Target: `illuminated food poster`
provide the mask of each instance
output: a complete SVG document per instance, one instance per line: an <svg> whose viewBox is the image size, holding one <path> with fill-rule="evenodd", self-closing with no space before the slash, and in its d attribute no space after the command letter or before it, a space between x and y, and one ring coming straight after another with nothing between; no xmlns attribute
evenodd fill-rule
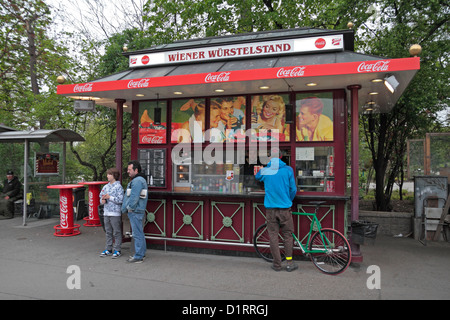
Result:
<svg viewBox="0 0 450 320"><path fill-rule="evenodd" d="M190 99L172 100L172 113L171 136L171 143L177 143L204 142L205 124L205 99L201 98L202 99Z"/></svg>
<svg viewBox="0 0 450 320"><path fill-rule="evenodd" d="M296 141L333 141L333 97L331 92L326 93L312 94L297 94L296 99Z"/></svg>
<svg viewBox="0 0 450 320"><path fill-rule="evenodd" d="M152 101L148 102L141 102L139 105L139 144L165 144L167 135L166 130L167 123L166 116L166 110L167 108L166 101Z"/></svg>
<svg viewBox="0 0 450 320"><path fill-rule="evenodd" d="M286 123L286 104L289 104L289 95L286 94L282 95L272 95L252 96L252 109L251 128L255 131L252 135L252 140L269 141L290 141L289 133L290 125Z"/></svg>
<svg viewBox="0 0 450 320"><path fill-rule="evenodd" d="M246 100L244 96L239 96L235 97L230 97L212 98L210 108L210 131L209 142L222 142L226 141L231 142L241 142L245 141L245 110Z"/></svg>

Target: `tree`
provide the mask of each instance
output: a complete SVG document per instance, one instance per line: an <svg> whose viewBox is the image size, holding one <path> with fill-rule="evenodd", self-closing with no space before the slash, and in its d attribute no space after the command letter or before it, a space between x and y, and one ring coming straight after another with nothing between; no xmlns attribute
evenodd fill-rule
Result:
<svg viewBox="0 0 450 320"><path fill-rule="evenodd" d="M400 180L400 194L403 180L406 146L406 141L411 138L423 136L428 130L440 130L441 125L437 120L436 116L437 112L449 106L449 95L448 80L450 76L448 65L448 53L450 48L448 28L450 5L444 1L378 1L379 11L379 18L378 25L370 29L367 25L362 26L363 30L367 32L364 46L368 53L395 58L407 56L409 47L413 44L420 44L423 49L421 56L421 68L403 95L395 105L390 113L379 113L371 116L374 122L374 130L369 131L368 118L364 124L366 139L372 154L373 163L376 174L376 199L377 209L381 211L388 211L390 207L390 200L395 181Z"/></svg>
<svg viewBox="0 0 450 320"><path fill-rule="evenodd" d="M1 0L0 5L2 26L2 39L4 47L1 59L2 63L1 75L5 81L2 87L5 105L2 111L9 113L14 112L18 117L22 117L21 110L27 115L34 106L48 77L49 68L48 61L54 61L59 48L46 35L45 30L51 22L49 16L50 12L48 7L43 1ZM47 117L43 116L38 119L40 128L44 128L47 121ZM25 58L26 63L17 63ZM10 114L9 119L15 119ZM22 122L21 118L16 119Z"/></svg>
<svg viewBox="0 0 450 320"><path fill-rule="evenodd" d="M128 69L128 60L122 55L124 43L131 49L140 49L152 45L152 38L144 36L142 29L145 29L145 25L142 21L143 4L139 5L139 1L130 1L114 2L83 0L81 7L73 6L83 18L77 20L71 12L66 11L60 7L57 11L57 16L62 18L66 24L70 23L78 32L66 32L64 39L77 54L78 60L77 69L81 72L74 74L67 70L64 74L68 76L70 82L85 82ZM86 143L71 143L70 149L75 161L71 162L77 172L71 177L98 180L106 178L106 170L115 165L116 124L116 111L97 105L96 111L91 113L76 113L72 110L53 116L52 123L61 127L69 127L85 137ZM123 135L122 139L125 146L130 145L131 119L129 114L125 112L123 122ZM133 19L123 24L116 25L111 22L122 21L120 18L112 20L108 13L123 13L128 20L133 15ZM71 99L61 97L63 104L72 106ZM124 158L129 157L130 148L124 147ZM129 7L133 8L134 14L130 14ZM79 2L69 1L69 4L78 4ZM88 8L87 12L82 10Z"/></svg>
<svg viewBox="0 0 450 320"><path fill-rule="evenodd" d="M176 40L251 32L300 27L320 27L332 29L345 28L349 20L357 23L362 22L371 14L365 13L367 6L364 1L348 1L340 0L331 2L323 0L235 0L224 1L220 0L153 0L147 2L145 7L148 14L144 19L149 25L149 34L153 35L158 43L169 43Z"/></svg>

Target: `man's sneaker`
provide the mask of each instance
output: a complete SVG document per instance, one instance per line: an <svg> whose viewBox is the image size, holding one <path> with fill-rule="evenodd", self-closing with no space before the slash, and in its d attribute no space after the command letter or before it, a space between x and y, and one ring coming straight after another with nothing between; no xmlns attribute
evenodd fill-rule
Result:
<svg viewBox="0 0 450 320"><path fill-rule="evenodd" d="M271 268L272 269L277 272L281 271L283 269L280 267L276 267L272 265Z"/></svg>
<svg viewBox="0 0 450 320"><path fill-rule="evenodd" d="M127 261L127 262L132 263L142 263L143 261L143 259L137 259L133 257L130 257Z"/></svg>
<svg viewBox="0 0 450 320"><path fill-rule="evenodd" d="M108 250L104 250L104 251L100 253L100 257L103 257L110 256L113 254Z"/></svg>
<svg viewBox="0 0 450 320"><path fill-rule="evenodd" d="M113 259L117 258L121 256L121 252L116 250L115 250L112 256Z"/></svg>
<svg viewBox="0 0 450 320"><path fill-rule="evenodd" d="M298 269L298 265L294 263L290 264L289 263L286 267L286 271L289 272L291 272L297 269Z"/></svg>

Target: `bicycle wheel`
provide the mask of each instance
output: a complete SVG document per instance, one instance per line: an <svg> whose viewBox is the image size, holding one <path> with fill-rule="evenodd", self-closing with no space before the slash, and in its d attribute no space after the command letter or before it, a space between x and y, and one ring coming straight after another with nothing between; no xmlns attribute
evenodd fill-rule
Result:
<svg viewBox="0 0 450 320"><path fill-rule="evenodd" d="M327 274L336 275L346 270L351 261L351 250L350 245L346 238L339 232L337 230L324 228L326 229L321 229L322 233L317 232L313 235L310 244L309 250L323 250L323 252L310 253L310 257L315 266L321 271Z"/></svg>
<svg viewBox="0 0 450 320"><path fill-rule="evenodd" d="M254 235L253 240L254 247L258 255L265 260L269 262L273 262L273 257L270 250L270 241L269 234L267 230L267 224L262 224L264 225L259 226L256 231ZM284 247L284 241L280 234L278 238L279 240L279 244L281 257L283 262L285 260Z"/></svg>

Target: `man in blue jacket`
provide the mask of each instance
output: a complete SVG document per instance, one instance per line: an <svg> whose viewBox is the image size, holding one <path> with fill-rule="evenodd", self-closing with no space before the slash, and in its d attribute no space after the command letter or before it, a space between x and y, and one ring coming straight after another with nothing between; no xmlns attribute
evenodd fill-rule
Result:
<svg viewBox="0 0 450 320"><path fill-rule="evenodd" d="M282 270L280 251L278 241L278 234L281 228L282 235L284 239L284 245L287 263L286 271L291 272L299 267L292 262L293 242L292 232L294 228L291 210L293 200L297 191L293 170L290 166L286 165L277 155L281 155L279 149L272 148L271 153L271 159L267 166L261 169L256 175L257 180L264 182L265 193L264 204L266 211L267 227L270 239L270 247L272 255L274 259L272 267L276 272Z"/></svg>
<svg viewBox="0 0 450 320"><path fill-rule="evenodd" d="M124 213L128 213L134 241L135 251L135 255L126 260L131 263L142 263L146 252L146 243L143 230L143 220L147 204L148 196L148 188L146 180L141 173L141 166L139 162L135 160L128 162L127 172L132 180L128 183L123 200L121 211Z"/></svg>

